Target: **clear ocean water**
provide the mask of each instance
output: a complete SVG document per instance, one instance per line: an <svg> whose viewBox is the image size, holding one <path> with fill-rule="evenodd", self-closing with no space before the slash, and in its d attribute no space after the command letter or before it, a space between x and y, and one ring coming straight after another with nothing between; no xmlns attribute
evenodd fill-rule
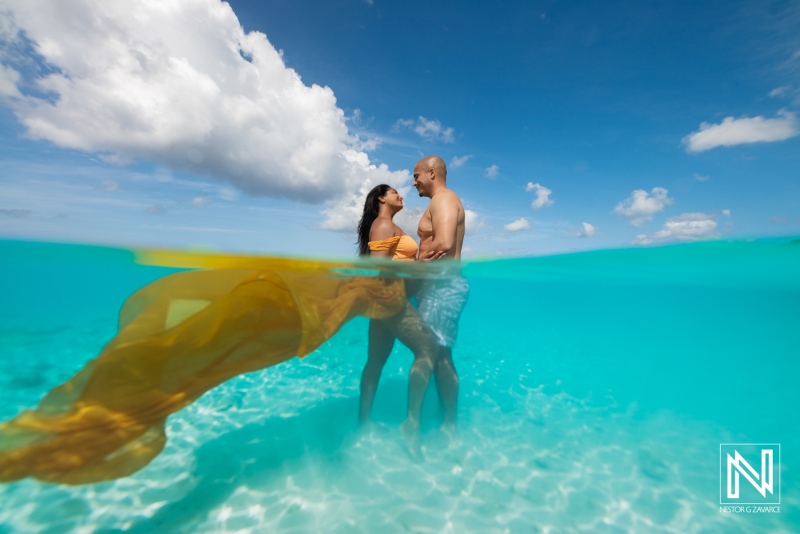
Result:
<svg viewBox="0 0 800 534"><path fill-rule="evenodd" d="M28 480L0 486L0 532L326 532L615 532L728 533L800 532L800 241L788 238L604 251L548 257L469 262L464 269L472 288L454 357L461 379L459 440L452 441L437 429L436 396L429 390L422 435L424 462L411 460L398 430L405 411L407 374L412 357L399 343L386 366L376 401L373 428L359 428L356 422L360 373L366 358L366 319L356 318L312 355L230 380L168 420L169 443L160 457L132 477L74 488ZM130 250L0 240L0 419L5 420L36 404L46 391L71 377L115 335L119 307L130 292L176 269L137 265ZM780 443L780 513L727 513L720 510L720 443Z"/></svg>

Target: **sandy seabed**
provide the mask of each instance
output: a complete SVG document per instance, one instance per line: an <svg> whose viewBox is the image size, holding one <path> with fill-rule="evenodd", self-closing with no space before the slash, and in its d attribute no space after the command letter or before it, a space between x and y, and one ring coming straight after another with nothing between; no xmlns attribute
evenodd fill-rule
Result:
<svg viewBox="0 0 800 534"><path fill-rule="evenodd" d="M386 532L732 532L796 532L800 522L798 493L784 486L782 514L722 514L719 509L719 443L737 441L737 437L718 425L665 411L645 412L632 403L622 406L609 397L578 398L569 394L559 380L544 384L536 378L531 358L509 359L502 346L493 351L469 342L456 352L462 382L460 435L454 441L437 429L435 394L428 392L422 438L424 462L411 460L398 431L406 403L405 378L412 355L398 346L386 367L370 428L357 427L358 378L365 358L365 320L355 320L313 355L226 382L168 420L169 443L161 456L134 476L106 483L76 487L49 485L30 480L0 486L0 532ZM3 331L4 419L31 405L49 388L67 378L114 334L109 324L36 331ZM538 348L538 359L560 348L543 346Z"/></svg>

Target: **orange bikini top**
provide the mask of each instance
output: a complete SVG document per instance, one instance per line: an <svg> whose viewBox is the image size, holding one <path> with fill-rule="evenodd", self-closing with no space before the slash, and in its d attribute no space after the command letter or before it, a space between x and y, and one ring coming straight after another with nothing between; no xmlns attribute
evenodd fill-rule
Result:
<svg viewBox="0 0 800 534"><path fill-rule="evenodd" d="M378 241L367 242L370 250L387 250L393 253L392 261L415 261L418 248L417 244L414 239L407 235L402 235Z"/></svg>

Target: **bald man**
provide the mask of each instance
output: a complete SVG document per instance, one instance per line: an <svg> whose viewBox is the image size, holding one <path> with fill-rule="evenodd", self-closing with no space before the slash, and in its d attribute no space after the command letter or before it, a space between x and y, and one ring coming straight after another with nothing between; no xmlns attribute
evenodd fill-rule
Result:
<svg viewBox="0 0 800 534"><path fill-rule="evenodd" d="M436 335L439 345L439 353L434 369L434 374L445 415L443 429L450 431L455 429L459 383L452 357L452 348L456 341L459 319L468 298L469 286L456 263L452 265L453 269L447 269L442 272L442 277L423 281L417 293L420 314ZM444 254L443 260L460 260L465 230L465 211L458 195L446 186L447 171L445 163L440 157L432 155L421 159L414 167L414 186L422 197L430 197L430 202L419 223L418 232L420 238L419 253L421 259L433 253Z"/></svg>

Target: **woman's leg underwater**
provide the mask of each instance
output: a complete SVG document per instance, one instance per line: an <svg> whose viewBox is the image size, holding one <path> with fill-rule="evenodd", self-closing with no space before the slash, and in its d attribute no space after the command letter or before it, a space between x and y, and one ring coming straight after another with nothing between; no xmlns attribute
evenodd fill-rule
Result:
<svg viewBox="0 0 800 534"><path fill-rule="evenodd" d="M393 348L395 336L382 321L371 319L369 325L368 352L368 358L361 377L361 392L359 412L359 419L362 423L369 420L374 398L383 368Z"/></svg>

